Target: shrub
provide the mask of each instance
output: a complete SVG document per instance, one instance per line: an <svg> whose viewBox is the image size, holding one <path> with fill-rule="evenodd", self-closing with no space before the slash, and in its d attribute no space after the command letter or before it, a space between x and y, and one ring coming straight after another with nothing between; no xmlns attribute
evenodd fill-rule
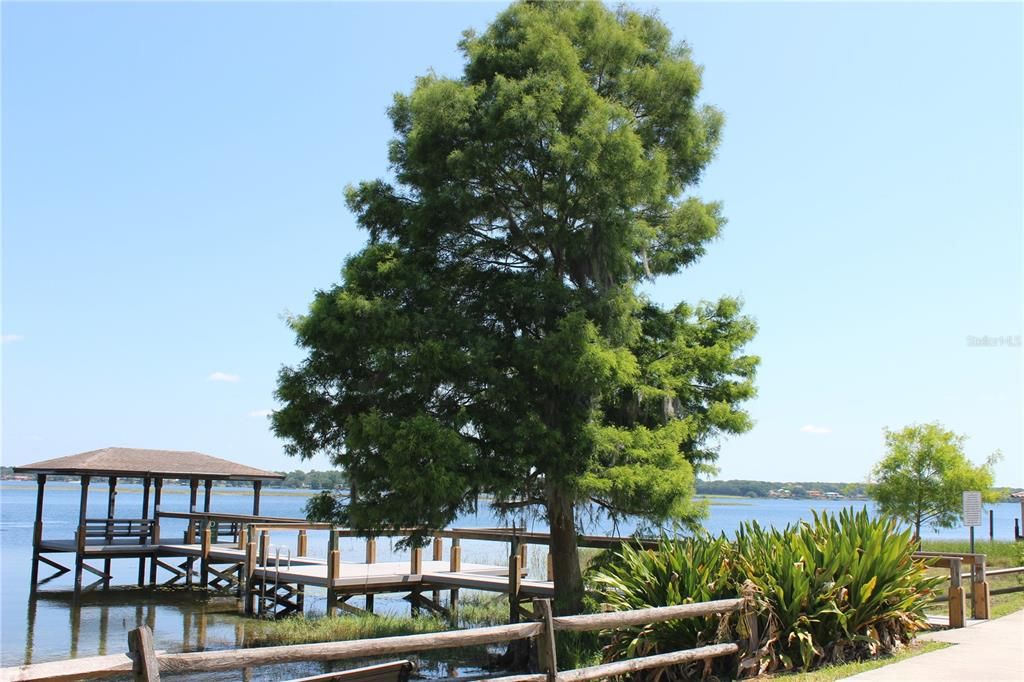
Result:
<svg viewBox="0 0 1024 682"><path fill-rule="evenodd" d="M744 524L737 536L736 546L743 572L761 589L765 602L766 643L762 664L767 670L802 668L806 670L818 664L865 658L895 650L926 624L924 610L941 578L927 576L925 563L912 559L914 547L909 529L901 532L893 518L870 518L865 510L844 509L839 515L815 514L814 519L780 531L763 529L755 522Z"/></svg>
<svg viewBox="0 0 1024 682"><path fill-rule="evenodd" d="M837 516L815 515L813 520L780 530L765 529L753 521L742 526L734 542L706 536L679 540L663 539L655 552L627 546L600 562L588 575L590 586L606 608L619 610L671 605L737 596L748 579L757 590L759 629L763 636L758 654L758 671L790 670L876 655L897 649L925 624L924 608L942 577L927 577L925 563L912 559L913 547L909 531L899 532L896 522L847 509ZM699 618L622 629L604 634L604 658L611 660L701 646L718 641L739 639L738 620ZM668 670L669 677L685 677L696 670ZM736 661L715 661L719 669L736 666Z"/></svg>
<svg viewBox="0 0 1024 682"><path fill-rule="evenodd" d="M656 551L626 545L618 552L604 557L590 573L590 584L600 596L601 604L591 606L614 610L626 610L683 604L735 597L739 589L735 581L737 573L734 567L734 549L725 538L713 538L706 536L681 540L662 539ZM701 617L621 628L603 634L603 654L606 661L650 655L700 646L730 639L732 630L726 622L714 617ZM679 670L680 675L686 676L686 670Z"/></svg>

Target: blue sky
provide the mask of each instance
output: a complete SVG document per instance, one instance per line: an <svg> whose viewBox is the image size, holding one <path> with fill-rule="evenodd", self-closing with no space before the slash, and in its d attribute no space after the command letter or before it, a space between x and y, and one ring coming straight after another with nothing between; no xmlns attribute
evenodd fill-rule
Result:
<svg viewBox="0 0 1024 682"><path fill-rule="evenodd" d="M463 64L455 46L463 28L485 26L502 4L45 3L2 4L3 463L16 464L112 445L197 450L270 468L326 468L326 461L303 462L285 457L266 420L279 367L302 359L282 316L305 311L314 290L337 282L342 261L366 241L342 202L344 185L386 174L387 108L394 91L407 91L426 70L457 76ZM699 265L649 288L660 303L740 294L761 328L751 350L762 356L752 432L722 443L722 478L861 481L882 453L882 428L935 420L969 436L967 452L976 462L1000 448L999 484L1022 486L1022 158L1022 6L1018 4L674 4L659 5L661 16L705 68L704 99L727 114L723 145L696 193L723 202L730 224Z"/></svg>

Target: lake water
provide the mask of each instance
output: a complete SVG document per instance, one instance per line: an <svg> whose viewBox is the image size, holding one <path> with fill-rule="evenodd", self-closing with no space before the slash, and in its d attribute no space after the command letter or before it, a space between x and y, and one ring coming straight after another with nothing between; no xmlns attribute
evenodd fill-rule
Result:
<svg viewBox="0 0 1024 682"><path fill-rule="evenodd" d="M153 629L157 648L168 652L244 646L253 621L239 616L236 601L230 598L210 598L197 591L120 589L88 592L77 600L72 596L73 576L69 573L41 587L34 597L30 595L31 542L35 500L35 483L0 482L0 665L7 666L126 651L127 632L145 622ZM870 502L843 500L785 500L713 498L705 525L710 532L732 534L742 521L753 520L778 528L810 517L813 509L835 511L849 506L874 508ZM77 524L79 490L77 482L48 482L44 510L44 538L71 539ZM325 667L316 663L205 675L205 680L282 679L325 672ZM268 488L261 497L261 513L270 516L299 517L308 496ZM463 562L502 564L508 560L508 544L463 540ZM251 491L245 488L214 488L212 511L223 513L251 513ZM1019 504L993 504L995 539L1012 540L1014 519L1019 515ZM141 509L141 487L120 485L117 497L117 516L139 516ZM162 511L188 511L188 487L164 486ZM112 561L114 585L133 585L137 576L138 560L124 559ZM501 522L482 501L479 512L461 517L455 527L501 526ZM89 492L89 516L94 517L106 515L107 487L96 481ZM342 560L360 560L364 552L361 539L343 539L341 547ZM405 560L408 555L384 540L378 541L378 561ZM479 665L479 661L457 661L451 665L434 663L432 673L445 676ZM408 613L408 604L397 597L387 599L377 596L376 610ZM633 528L627 523L614 529L598 521L585 530L594 534L629 533ZM327 544L325 534L310 533L310 554L324 556ZM528 563L533 574L543 574L544 554L538 547L531 552ZM306 612L324 611L324 595L307 591ZM295 532L275 534L271 541L285 552L294 546ZM164 520L160 529L165 539L182 535L184 524ZM966 528L927 532L924 537L967 538ZM532 530L546 530L543 520L515 519ZM985 527L977 529L977 538L988 538L987 515ZM45 565L40 566L41 579L51 573Z"/></svg>

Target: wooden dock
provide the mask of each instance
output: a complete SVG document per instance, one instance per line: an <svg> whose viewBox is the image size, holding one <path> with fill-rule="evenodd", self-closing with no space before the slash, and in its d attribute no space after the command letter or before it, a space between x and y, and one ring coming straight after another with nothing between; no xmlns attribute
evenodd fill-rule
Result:
<svg viewBox="0 0 1024 682"><path fill-rule="evenodd" d="M445 529L434 533L429 560L423 556L424 548L409 549L409 561L377 561L376 538L366 539L363 561L341 560L339 539L357 537L352 530L301 520L235 515L160 512L135 535L108 538L101 533L71 540L45 539L38 544L39 560L57 569L59 575L71 570L54 560L57 554L74 554L76 564L98 578L88 589L109 585L112 578L108 563L113 559L137 559L150 561L150 585L184 584L232 592L242 601L241 608L247 614L280 615L303 612L307 587L327 590L327 613L372 611L375 594L403 594L415 611L421 608L451 616L461 590L477 590L508 594L514 623L521 602L554 596L552 580L528 580L525 567L526 547L532 541L545 544L547 536L525 534L518 529ZM506 565L467 563L461 561L461 539L509 543L512 549ZM170 519L187 521L183 541L160 541L160 521ZM308 532L327 531L326 557L311 555ZM270 545L270 532L295 534L295 543L282 553L280 545ZM354 596L364 597L365 610L346 603ZM442 590L450 593L446 608L438 598ZM158 569L170 576L158 583Z"/></svg>

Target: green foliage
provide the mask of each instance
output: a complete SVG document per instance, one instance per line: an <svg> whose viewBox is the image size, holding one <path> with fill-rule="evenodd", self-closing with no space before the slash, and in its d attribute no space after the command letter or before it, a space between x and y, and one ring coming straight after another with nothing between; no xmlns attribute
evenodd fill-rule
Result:
<svg viewBox="0 0 1024 682"><path fill-rule="evenodd" d="M993 466L1000 456L998 452L990 456L984 465L974 466L962 451L965 437L945 429L937 423L908 426L899 431L885 430L886 456L872 470L869 493L878 503L881 511L915 526L915 537L920 537L922 525L951 528L959 521L962 506L962 492L967 491L982 491L985 501L998 501L1001 495L993 489Z"/></svg>
<svg viewBox="0 0 1024 682"><path fill-rule="evenodd" d="M300 616L246 623L246 645L257 647L349 640L436 632L450 629L443 619L427 617L417 618L381 615L343 616L329 616L314 617Z"/></svg>
<svg viewBox="0 0 1024 682"><path fill-rule="evenodd" d="M724 537L716 539L706 536L681 540L662 539L657 551L627 546L595 566L588 574L589 583L596 594L591 596L591 609L629 610L674 605L736 597L741 589L735 581L739 576L735 566L735 550ZM606 660L620 660L712 644L730 638L733 630L716 617L701 617L621 628L604 634L604 656ZM703 660L692 665L695 670L703 667Z"/></svg>
<svg viewBox="0 0 1024 682"><path fill-rule="evenodd" d="M347 200L370 243L345 263L342 284L317 293L308 314L291 321L307 359L280 372L277 395L283 405L272 420L289 453L305 457L324 452L349 475L359 494L350 506L319 504L318 510L362 530L443 527L487 492L498 508L544 507L552 526L557 600L573 609L581 596L573 505L595 502L610 515L637 514L654 521L694 520L703 510L690 502L696 474L710 471L720 437L746 431L751 423L741 404L752 396L757 359L741 352L756 330L735 299L660 308L638 292L642 280L678 272L701 256L725 223L719 204L688 195L717 147L723 115L698 103L701 70L656 17L623 9L613 13L597 2L516 2L479 35L467 33L459 45L467 61L461 77L423 76L410 94L397 94L389 112L396 136L388 150L396 182L370 181L348 189Z"/></svg>
<svg viewBox="0 0 1024 682"><path fill-rule="evenodd" d="M756 588L760 604L759 629L763 636L759 654L761 671L802 669L891 652L903 644L925 623L924 608L941 577L928 577L926 565L911 558L914 550L909 531L899 532L895 519L871 519L865 511L846 510L835 516L824 513L807 522L780 531L765 529L755 522L742 525L735 542L705 536L675 540L664 539L657 551L626 547L592 569L587 576L599 602L618 610L682 604L738 596L747 580ZM605 657L612 660L740 639L739 622L708 617L626 628L605 634ZM736 661L718 661L719 672L726 672Z"/></svg>

